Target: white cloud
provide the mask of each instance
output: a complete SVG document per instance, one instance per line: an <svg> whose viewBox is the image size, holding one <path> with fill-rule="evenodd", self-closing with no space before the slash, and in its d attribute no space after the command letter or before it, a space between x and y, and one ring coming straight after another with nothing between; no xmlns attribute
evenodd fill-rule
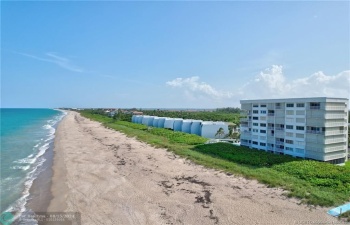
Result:
<svg viewBox="0 0 350 225"><path fill-rule="evenodd" d="M283 66L273 65L272 67L265 70L255 77L255 79L242 86L238 92L238 96L243 99L260 98L282 98L305 97L315 97L319 96L326 97L338 97L349 98L350 94L350 71L344 71L336 75L327 75L320 71L306 77L292 80L288 80L286 76L283 73Z"/></svg>
<svg viewBox="0 0 350 225"><path fill-rule="evenodd" d="M194 77L184 78L177 78L171 81L166 82L167 85L173 87L178 88L184 90L184 94L188 97L193 100L197 98L198 97L211 97L209 98L220 100L218 99L231 98L233 94L229 92L225 92L217 90L210 85L204 82L200 82L198 76L192 76Z"/></svg>
<svg viewBox="0 0 350 225"><path fill-rule="evenodd" d="M18 53L18 54L31 58L41 61L52 63L53 63L63 68L71 71L81 73L85 71L82 68L72 64L69 59L61 56L58 56L57 53L49 52L44 55L48 56L46 58L40 57L33 55L25 53Z"/></svg>

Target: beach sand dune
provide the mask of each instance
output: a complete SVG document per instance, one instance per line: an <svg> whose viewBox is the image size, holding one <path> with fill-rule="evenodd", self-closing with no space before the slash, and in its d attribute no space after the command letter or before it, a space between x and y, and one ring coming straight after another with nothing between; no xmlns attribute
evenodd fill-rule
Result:
<svg viewBox="0 0 350 225"><path fill-rule="evenodd" d="M326 208L313 208L300 204L298 200L286 198L283 194L283 190L275 188L268 188L254 180L249 180L194 164L163 149L158 149L128 137L121 133L105 128L98 123L87 119L74 112L69 112L59 125L55 142L54 172L52 190L53 198L47 211L54 211L81 212L82 224L148 224L152 225L159 224L265 224L330 224L338 221L326 214Z"/></svg>

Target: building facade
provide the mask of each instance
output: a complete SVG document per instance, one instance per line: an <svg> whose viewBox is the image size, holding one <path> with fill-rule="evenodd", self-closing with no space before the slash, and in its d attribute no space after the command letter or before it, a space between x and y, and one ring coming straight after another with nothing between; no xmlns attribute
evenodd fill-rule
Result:
<svg viewBox="0 0 350 225"><path fill-rule="evenodd" d="M240 126L241 132L240 140L242 145L251 148L263 150L270 152L289 155L297 157L329 162L335 164L342 164L348 160L348 141L347 137L348 129L348 99L342 98L334 98L319 97L315 98L268 99L264 100L241 100L242 117Z"/></svg>

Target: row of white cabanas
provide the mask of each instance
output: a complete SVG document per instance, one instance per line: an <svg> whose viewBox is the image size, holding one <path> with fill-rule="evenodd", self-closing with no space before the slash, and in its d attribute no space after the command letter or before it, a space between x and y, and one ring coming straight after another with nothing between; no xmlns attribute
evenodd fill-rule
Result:
<svg viewBox="0 0 350 225"><path fill-rule="evenodd" d="M132 115L132 122L134 123L143 124L147 126L151 126L153 127L170 129L175 131L179 131L191 134L195 134L207 138L218 138L217 133L220 128L223 128L224 134L220 137L223 137L228 134L229 130L228 129L228 124L224 122L218 122L208 121L196 120L177 118L159 117L155 116L141 115Z"/></svg>

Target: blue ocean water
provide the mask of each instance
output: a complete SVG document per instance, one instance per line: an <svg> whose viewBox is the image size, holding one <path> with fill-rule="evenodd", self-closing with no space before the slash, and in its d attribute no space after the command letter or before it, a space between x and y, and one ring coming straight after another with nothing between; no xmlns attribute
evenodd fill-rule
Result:
<svg viewBox="0 0 350 225"><path fill-rule="evenodd" d="M39 174L41 166L46 159L42 156L53 141L55 132L55 125L64 117L65 113L59 110L47 109L1 109L1 123L0 132L1 136L0 163L1 182L0 187L1 192L0 195L0 212L14 212L18 215L26 210L25 206L29 197L29 190L33 182Z"/></svg>

